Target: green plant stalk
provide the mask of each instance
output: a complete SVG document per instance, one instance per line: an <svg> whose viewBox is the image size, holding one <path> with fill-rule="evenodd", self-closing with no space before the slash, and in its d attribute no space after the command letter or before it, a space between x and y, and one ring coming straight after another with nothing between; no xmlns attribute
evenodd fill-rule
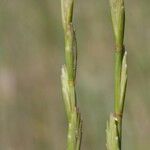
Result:
<svg viewBox="0 0 150 150"><path fill-rule="evenodd" d="M111 15L113 27L115 38L115 81L114 106L114 115L111 115L109 122L107 126L107 149L110 150L121 150L122 132L122 121L124 106L125 97L127 81L127 65L126 61L127 53L124 47L124 37L125 19L125 15L124 0L110 0ZM116 132L111 130L115 130L118 132ZM115 149L112 148L116 147L115 148ZM116 134L113 133L118 133ZM117 142L116 140L117 138Z"/></svg>
<svg viewBox="0 0 150 150"><path fill-rule="evenodd" d="M115 98L114 96L115 100L115 105L114 107L115 115L117 122L118 131L119 135L119 140L121 144L121 135L122 119L122 112L120 110L120 94L121 88L120 90L121 86L120 81L121 81L121 77L122 61L122 55L121 51L116 51L115 54Z"/></svg>
<svg viewBox="0 0 150 150"><path fill-rule="evenodd" d="M68 123L68 127L67 146L67 150L80 150L81 141L82 133L82 125L81 116L78 110L77 105L76 96L75 83L76 75L77 55L77 47L76 38L74 30L72 21L73 19L73 10L74 0L63 0L61 1L62 13L62 21L64 30L65 44L65 64L62 68L61 81L62 79L62 88L63 98L67 115Z"/></svg>

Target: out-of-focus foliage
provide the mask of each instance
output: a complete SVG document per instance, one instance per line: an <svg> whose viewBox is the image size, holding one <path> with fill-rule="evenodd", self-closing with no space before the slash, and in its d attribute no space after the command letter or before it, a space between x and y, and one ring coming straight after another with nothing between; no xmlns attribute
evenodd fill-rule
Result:
<svg viewBox="0 0 150 150"><path fill-rule="evenodd" d="M61 16L60 1L44 0L0 0L0 149L5 150L65 150L67 131L66 116L61 94L61 87L60 74L61 66L64 62L64 48L63 31L61 21ZM79 104L83 120L83 138L82 149L91 150L106 149L105 130L106 124L110 111L113 111L113 85L114 76L113 72L114 66L114 44L114 39L112 31L110 12L109 5L109 1L91 0L84 1L76 1L75 10L75 19L74 21L76 29L78 44L78 61L77 88ZM149 0L133 0L131 1L126 1L126 20L125 43L128 54L128 84L124 118L123 133L123 149L128 150L135 150L148 149L150 146L150 119L149 115L150 111L150 91L149 93L150 85L150 31L149 24L150 4Z"/></svg>

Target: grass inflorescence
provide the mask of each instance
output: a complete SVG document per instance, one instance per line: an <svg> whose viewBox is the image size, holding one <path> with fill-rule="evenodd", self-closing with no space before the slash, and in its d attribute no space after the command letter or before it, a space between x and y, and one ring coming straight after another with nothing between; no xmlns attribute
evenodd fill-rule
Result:
<svg viewBox="0 0 150 150"><path fill-rule="evenodd" d="M61 1L62 13L62 20L64 32L65 46L65 63L62 68L62 73L61 77L62 83L62 88L63 98L65 106L68 122L68 127L67 146L67 150L80 150L81 141L82 131L82 125L81 116L79 112L79 110L77 106L76 91L75 87L76 83L76 77L77 57L77 46L75 33L72 21L73 21L73 14L74 0L63 0Z"/></svg>

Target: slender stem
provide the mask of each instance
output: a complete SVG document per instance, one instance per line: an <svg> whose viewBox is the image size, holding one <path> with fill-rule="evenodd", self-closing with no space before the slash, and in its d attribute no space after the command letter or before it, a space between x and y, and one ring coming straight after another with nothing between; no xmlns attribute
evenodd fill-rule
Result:
<svg viewBox="0 0 150 150"><path fill-rule="evenodd" d="M78 110L77 106L76 95L75 82L76 74L77 54L77 46L75 34L72 21L73 19L73 10L74 0L63 0L61 1L62 9L62 21L64 30L65 46L65 64L62 68L62 76L61 74L62 84L63 98L67 115L68 121L68 127L67 146L67 150L80 150L81 141L82 133L82 125L81 116Z"/></svg>
<svg viewBox="0 0 150 150"><path fill-rule="evenodd" d="M120 110L119 111L120 101L120 87L121 75L122 61L122 55L121 51L116 51L115 54L115 113L118 114Z"/></svg>
<svg viewBox="0 0 150 150"><path fill-rule="evenodd" d="M116 51L115 54L115 107L114 105L115 116L117 119L117 123L119 138L119 146L121 150L121 138L122 132L121 134L122 130L122 113L120 111L120 92L121 88L120 90L121 84L121 78L122 62L122 52L120 51Z"/></svg>
<svg viewBox="0 0 150 150"><path fill-rule="evenodd" d="M127 65L126 61L127 53L125 50L123 43L124 43L124 33L125 21L125 17L124 0L110 0L110 4L112 21L115 39L115 83L114 102L114 113L113 117L112 114L109 123L107 127L107 149L110 150L121 150L122 132L122 121L124 106L125 97L127 81ZM117 136L117 141L116 139Z"/></svg>

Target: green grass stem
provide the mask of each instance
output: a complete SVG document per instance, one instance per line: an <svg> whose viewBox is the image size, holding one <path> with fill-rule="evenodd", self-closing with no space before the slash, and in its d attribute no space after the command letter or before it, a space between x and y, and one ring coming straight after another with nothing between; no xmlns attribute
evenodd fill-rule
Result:
<svg viewBox="0 0 150 150"><path fill-rule="evenodd" d="M62 20L64 32L65 46L65 64L62 68L62 73L61 77L62 83L62 88L63 98L65 106L68 122L68 127L67 146L67 150L80 150L81 141L82 133L82 125L81 116L77 107L76 92L75 85L77 60L77 46L75 32L74 30L72 20L73 22L73 12L74 0L63 0L61 1L62 11Z"/></svg>
<svg viewBox="0 0 150 150"><path fill-rule="evenodd" d="M124 37L125 19L125 15L124 0L110 0L111 15L114 33L115 39L115 91L114 96L114 115L111 115L110 119L108 123L106 131L107 131L107 149L110 150L121 150L122 134L122 122L124 106L125 97L127 81L127 62L126 64L127 53L124 47ZM116 133L118 134L113 134Z"/></svg>

